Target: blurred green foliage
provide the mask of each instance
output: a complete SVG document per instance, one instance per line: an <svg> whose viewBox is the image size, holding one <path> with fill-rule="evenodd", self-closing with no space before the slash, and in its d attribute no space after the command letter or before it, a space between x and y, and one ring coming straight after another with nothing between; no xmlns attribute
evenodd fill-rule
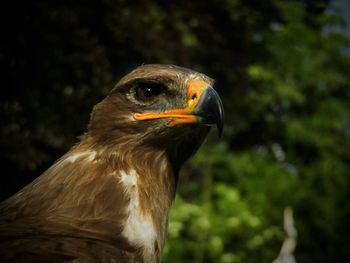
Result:
<svg viewBox="0 0 350 263"><path fill-rule="evenodd" d="M350 190L350 69L349 40L344 36L329 29L343 23L340 17L326 13L326 1L269 0L265 1L228 0L224 1L145 1L102 0L98 1L61 1L57 2L33 1L7 3L1 11L1 27L6 40L1 43L0 58L6 96L0 100L1 137L0 141L3 172L1 176L1 196L5 198L36 177L75 142L74 138L84 132L92 106L105 96L119 78L134 67L143 63L172 63L201 71L216 79L216 87L223 98L226 112L226 123L224 138L219 141L212 133L206 144L186 166L180 179L179 191L172 209L164 258L164 262L270 262L277 256L284 237L282 225L283 210L287 205L294 208L298 239L297 262L344 262L350 259Z"/></svg>

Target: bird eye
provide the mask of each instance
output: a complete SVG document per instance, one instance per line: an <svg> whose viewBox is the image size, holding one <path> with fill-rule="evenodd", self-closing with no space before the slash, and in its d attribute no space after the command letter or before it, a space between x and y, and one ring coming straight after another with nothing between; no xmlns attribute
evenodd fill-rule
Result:
<svg viewBox="0 0 350 263"><path fill-rule="evenodd" d="M150 101L156 97L162 92L163 88L164 87L160 84L156 83L139 83L139 84L136 88L136 98L142 101Z"/></svg>

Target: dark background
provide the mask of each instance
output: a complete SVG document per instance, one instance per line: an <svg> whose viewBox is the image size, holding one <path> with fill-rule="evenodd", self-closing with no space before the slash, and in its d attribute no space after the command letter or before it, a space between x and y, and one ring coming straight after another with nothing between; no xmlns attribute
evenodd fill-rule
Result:
<svg viewBox="0 0 350 263"><path fill-rule="evenodd" d="M333 29L341 27L345 22L335 13L329 13L330 1L280 1L276 0L258 1L229 0L225 1L97 1L5 1L0 10L1 30L0 56L2 95L0 101L0 125L1 177L0 196L2 200L13 194L42 173L77 141L77 136L85 132L92 106L102 99L120 78L135 67L144 63L169 63L191 68L204 73L216 79L216 88L223 98L226 112L226 125L223 140L218 140L213 133L204 147L184 169L169 227L169 236L164 258L165 262L270 262L277 256L283 240L283 208L293 206L298 233L297 262L343 262L350 259L350 167L350 144L349 41L345 36Z"/></svg>

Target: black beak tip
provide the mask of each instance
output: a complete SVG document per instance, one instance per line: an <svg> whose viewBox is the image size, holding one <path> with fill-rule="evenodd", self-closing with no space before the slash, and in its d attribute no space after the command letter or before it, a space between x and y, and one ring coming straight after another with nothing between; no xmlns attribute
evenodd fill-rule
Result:
<svg viewBox="0 0 350 263"><path fill-rule="evenodd" d="M216 124L218 131L218 136L221 137L222 135L224 123L224 110L222 102L217 92L212 88L208 88L202 96L194 112L196 115L200 116L201 122L201 123L208 124Z"/></svg>
<svg viewBox="0 0 350 263"><path fill-rule="evenodd" d="M218 112L217 120L216 124L218 132L218 137L220 138L222 137L224 122L224 110L223 105L221 99L219 99L219 104L220 104Z"/></svg>

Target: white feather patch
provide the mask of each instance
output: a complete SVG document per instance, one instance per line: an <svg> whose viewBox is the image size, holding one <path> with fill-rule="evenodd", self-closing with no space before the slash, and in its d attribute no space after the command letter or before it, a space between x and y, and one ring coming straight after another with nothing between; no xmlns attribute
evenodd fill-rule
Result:
<svg viewBox="0 0 350 263"><path fill-rule="evenodd" d="M89 161L91 161L95 158L96 152L94 151L88 151L84 152L78 152L71 155L62 161L65 162L73 163L78 159L84 157L84 158L88 158Z"/></svg>
<svg viewBox="0 0 350 263"><path fill-rule="evenodd" d="M138 191L137 184L137 180L138 176L135 170L131 170L128 175L125 171L120 172L120 182L123 184L126 194L128 194L130 198L130 202L127 208L127 212L128 216L122 233L125 238L133 245L144 249L144 257L150 259L154 258L154 245L157 238L157 235L153 225L152 220L150 216L144 216L141 212L140 208Z"/></svg>

